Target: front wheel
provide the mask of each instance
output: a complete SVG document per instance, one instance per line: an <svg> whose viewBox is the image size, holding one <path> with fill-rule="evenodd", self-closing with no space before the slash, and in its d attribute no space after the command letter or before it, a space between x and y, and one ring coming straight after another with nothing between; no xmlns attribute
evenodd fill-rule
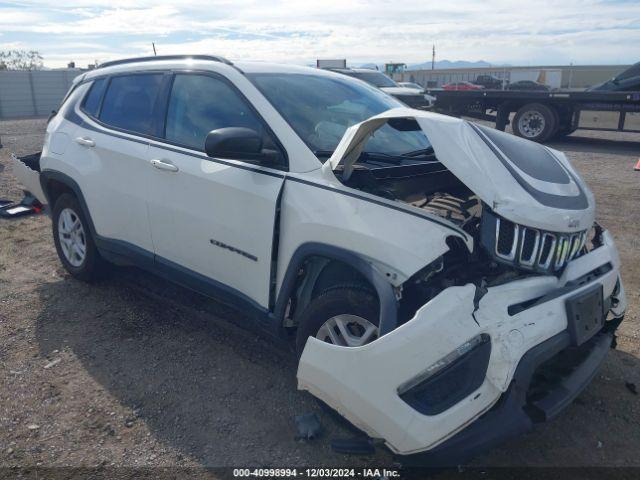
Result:
<svg viewBox="0 0 640 480"><path fill-rule="evenodd" d="M376 295L368 288L358 285L337 285L329 288L314 298L302 312L296 338L296 351L300 357L309 337L314 337L320 340L337 345L348 347L355 347L364 345L378 338L379 314L379 307Z"/></svg>
<svg viewBox="0 0 640 480"><path fill-rule="evenodd" d="M64 193L60 196L55 203L52 213L52 222L54 242L59 257L66 270L73 276L81 280L89 282L98 279L104 268L104 261L100 256L96 247L90 231L89 226L78 201L73 195Z"/></svg>

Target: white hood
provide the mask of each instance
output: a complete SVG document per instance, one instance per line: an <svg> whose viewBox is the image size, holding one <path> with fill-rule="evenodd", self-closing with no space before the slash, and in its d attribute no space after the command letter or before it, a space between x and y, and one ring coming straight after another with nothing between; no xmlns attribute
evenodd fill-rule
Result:
<svg viewBox="0 0 640 480"><path fill-rule="evenodd" d="M593 224L595 217L594 196L573 168L563 153L500 131L477 125L458 118L407 108L397 108L375 116L348 129L328 162L333 170L342 164L344 177L348 178L369 136L391 118L414 118L429 140L439 161L476 194L498 214L514 222L545 230L561 232L574 232L587 229Z"/></svg>

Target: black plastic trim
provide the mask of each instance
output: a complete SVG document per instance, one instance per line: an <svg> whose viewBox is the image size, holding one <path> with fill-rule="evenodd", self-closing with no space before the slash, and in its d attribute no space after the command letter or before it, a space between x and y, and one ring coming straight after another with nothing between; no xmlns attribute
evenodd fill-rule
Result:
<svg viewBox="0 0 640 480"><path fill-rule="evenodd" d="M495 406L470 425L452 437L429 451L402 457L401 462L406 466L448 467L463 464L476 455L500 444L509 439L523 434L533 429L535 423L553 418L568 405L587 387L604 361L612 341L612 333L606 332L606 326L604 331L595 336L581 347L590 349L580 366L553 391L543 398L527 405L527 393L534 373L538 367L571 345L571 339L568 331L561 332L529 350L519 362L511 384Z"/></svg>
<svg viewBox="0 0 640 480"><path fill-rule="evenodd" d="M466 398L482 386L485 379L491 352L491 341L489 335L482 334L481 342L433 375L427 378L403 393L399 393L400 398L421 414L432 416L442 413Z"/></svg>
<svg viewBox="0 0 640 480"><path fill-rule="evenodd" d="M288 301L294 290L298 273L305 260L312 256L321 256L340 261L354 268L366 278L374 287L378 296L380 304L380 319L379 324L380 336L388 333L396 328L398 304L392 286L382 274L355 252L330 245L319 243L312 242L301 245L295 252L291 258L278 295L273 316L278 322L283 319Z"/></svg>

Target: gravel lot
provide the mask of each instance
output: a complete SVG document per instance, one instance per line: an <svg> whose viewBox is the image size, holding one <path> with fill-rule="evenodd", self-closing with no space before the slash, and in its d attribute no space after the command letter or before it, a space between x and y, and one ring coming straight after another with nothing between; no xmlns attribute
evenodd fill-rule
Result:
<svg viewBox="0 0 640 480"><path fill-rule="evenodd" d="M49 217L39 215L0 222L0 467L190 467L182 475L215 475L202 467L247 466L392 465L392 457L381 448L371 457L345 457L330 450L330 439L350 433L307 394L296 391L295 362L286 351L245 327L244 318L229 308L134 269L118 269L99 285L89 286L70 278L59 264L53 244ZM640 244L640 173L632 170L640 155L640 135L578 133L553 146L566 152L593 189L598 201L598 220L614 233L624 263L623 273L630 304L627 316L619 331L619 349L610 354L605 366L589 388L556 420L474 461L477 466L640 466L640 399L625 386L626 381L640 386L640 269L637 261ZM40 150L45 124L42 120L0 122L0 198L21 199L21 190L9 167L9 152L24 154ZM308 442L295 441L294 416L309 410L319 413L326 431L319 440Z"/></svg>

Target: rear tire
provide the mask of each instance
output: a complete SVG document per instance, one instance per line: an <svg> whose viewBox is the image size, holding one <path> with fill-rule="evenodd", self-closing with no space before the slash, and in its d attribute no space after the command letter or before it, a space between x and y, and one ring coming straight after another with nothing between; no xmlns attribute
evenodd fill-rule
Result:
<svg viewBox="0 0 640 480"><path fill-rule="evenodd" d="M518 110L512 121L512 130L516 135L526 139L541 143L546 141L556 133L558 125L558 116L553 109L545 105L537 103L534 103L525 105Z"/></svg>
<svg viewBox="0 0 640 480"><path fill-rule="evenodd" d="M100 278L105 270L105 262L99 254L90 230L88 222L76 197L64 192L56 201L52 213L52 227L55 247L61 262L65 269L74 277L86 282L92 282Z"/></svg>
<svg viewBox="0 0 640 480"><path fill-rule="evenodd" d="M296 351L299 359L309 337L320 337L327 342L346 346L355 346L360 343L365 344L376 339L378 335L379 317L379 303L376 295L366 286L350 284L332 286L313 298L301 315L296 337Z"/></svg>

